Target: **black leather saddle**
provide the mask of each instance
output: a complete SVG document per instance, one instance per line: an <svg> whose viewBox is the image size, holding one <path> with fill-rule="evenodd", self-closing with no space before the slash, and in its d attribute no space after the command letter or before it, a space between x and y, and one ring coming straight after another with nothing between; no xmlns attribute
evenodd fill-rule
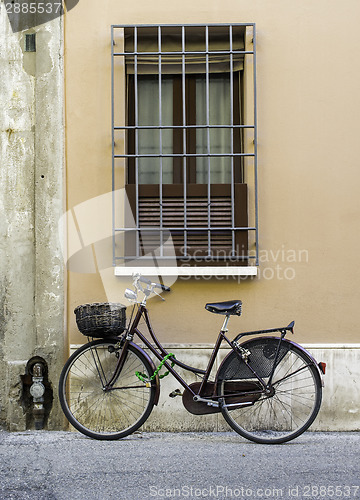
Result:
<svg viewBox="0 0 360 500"><path fill-rule="evenodd" d="M209 303L205 305L205 309L210 312L218 314L229 315L236 315L240 316L241 315L241 311L242 301L238 300L232 300L234 301L230 301L215 303Z"/></svg>

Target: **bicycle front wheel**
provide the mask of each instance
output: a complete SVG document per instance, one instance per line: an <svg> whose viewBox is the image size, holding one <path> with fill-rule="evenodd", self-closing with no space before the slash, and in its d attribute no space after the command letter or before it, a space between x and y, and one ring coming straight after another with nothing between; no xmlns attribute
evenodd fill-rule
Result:
<svg viewBox="0 0 360 500"><path fill-rule="evenodd" d="M320 408L322 395L322 384L318 370L313 361L305 352L295 345L284 340L279 355L279 360L275 369L269 394L263 393L254 399L250 405L236 408L222 408L222 413L225 419L234 430L244 437L254 442L268 444L276 444L285 442L295 438L304 432L313 422L317 415ZM246 347L251 353L249 358L250 364L253 358L257 365L254 370L264 377L269 376L279 340L272 338L260 338L247 342ZM227 394L226 385L238 380L250 379L250 375L246 377L246 370L250 371L235 354L229 358L229 363L222 368L222 377L218 385L218 394Z"/></svg>
<svg viewBox="0 0 360 500"><path fill-rule="evenodd" d="M113 440L127 436L139 428L149 416L154 405L156 387L154 382L145 384L136 377L135 372L140 371L149 379L153 371L149 362L137 348L129 344L124 364L120 374L112 387L108 392L103 389L114 374L121 351L115 347L116 341L106 340L95 340L79 348L67 361L62 371L59 382L59 396L61 405L65 415L69 421L77 430L90 437L103 440Z"/></svg>

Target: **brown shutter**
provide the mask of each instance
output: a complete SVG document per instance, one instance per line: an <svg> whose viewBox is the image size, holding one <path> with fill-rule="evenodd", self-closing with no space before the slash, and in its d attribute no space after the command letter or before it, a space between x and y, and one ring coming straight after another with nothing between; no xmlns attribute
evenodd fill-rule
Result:
<svg viewBox="0 0 360 500"><path fill-rule="evenodd" d="M205 258L208 253L208 208L207 185L191 184L187 186L187 201L186 206L187 218L187 253L192 259L184 256L184 193L182 185L163 185L162 206L163 227L170 229L176 254L179 258L183 257L187 263L195 265L247 265L247 261L231 257L232 245L232 218L231 185L217 184L211 186L210 210L211 234L211 248L214 259ZM158 185L139 185L139 228L160 228L160 198ZM247 227L247 184L234 184L235 227ZM141 231L140 237L141 243L141 255L154 251L160 246L160 231L156 230ZM239 256L247 255L248 249L248 230L237 230L235 234L236 249ZM136 256L136 240L135 231L130 231L126 237L126 255ZM126 188L134 218L136 214L135 185L127 185Z"/></svg>

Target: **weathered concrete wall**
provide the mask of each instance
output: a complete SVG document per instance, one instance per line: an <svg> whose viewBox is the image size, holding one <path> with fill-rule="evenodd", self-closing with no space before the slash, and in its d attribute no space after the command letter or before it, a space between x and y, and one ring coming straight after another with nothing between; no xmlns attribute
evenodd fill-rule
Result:
<svg viewBox="0 0 360 500"><path fill-rule="evenodd" d="M55 397L48 423L48 428L60 428L62 417L56 401L56 387L58 375L64 356L64 288L63 267L56 224L64 209L64 172L63 77L63 26L61 17L25 32L13 33L4 9L0 9L0 146L1 155L0 190L0 379L6 382L0 385L0 424L12 430L20 430L26 428L26 416L23 405L23 388L21 376L25 375L26 364L33 356L40 356L46 361L49 371L49 378ZM25 33L36 33L36 52L24 52Z"/></svg>

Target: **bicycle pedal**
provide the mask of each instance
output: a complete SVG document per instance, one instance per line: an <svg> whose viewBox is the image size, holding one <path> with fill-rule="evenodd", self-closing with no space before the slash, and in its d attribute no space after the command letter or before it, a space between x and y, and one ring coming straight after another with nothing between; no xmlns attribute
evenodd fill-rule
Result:
<svg viewBox="0 0 360 500"><path fill-rule="evenodd" d="M177 389L173 391L169 394L169 397L173 398L177 396L182 396L182 392L178 389Z"/></svg>

